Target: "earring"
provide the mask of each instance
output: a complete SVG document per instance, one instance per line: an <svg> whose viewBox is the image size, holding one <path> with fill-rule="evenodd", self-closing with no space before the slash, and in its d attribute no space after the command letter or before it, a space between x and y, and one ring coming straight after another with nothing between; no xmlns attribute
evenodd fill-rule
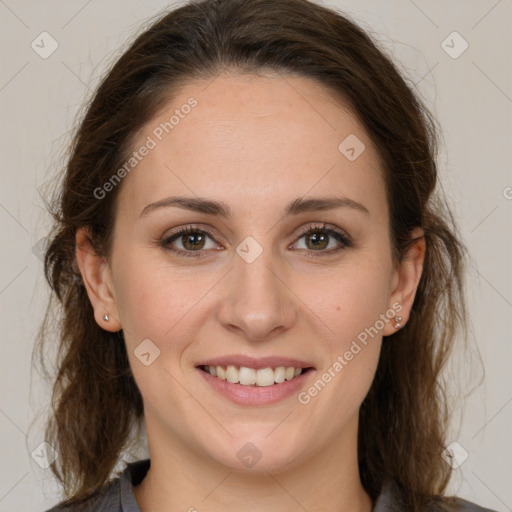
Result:
<svg viewBox="0 0 512 512"><path fill-rule="evenodd" d="M103 316L103 320L107 322L109 321L109 317L108 314L106 314Z"/></svg>
<svg viewBox="0 0 512 512"><path fill-rule="evenodd" d="M395 323L394 327L395 329L399 329L401 327L402 317L400 316L395 316L394 321L395 319Z"/></svg>

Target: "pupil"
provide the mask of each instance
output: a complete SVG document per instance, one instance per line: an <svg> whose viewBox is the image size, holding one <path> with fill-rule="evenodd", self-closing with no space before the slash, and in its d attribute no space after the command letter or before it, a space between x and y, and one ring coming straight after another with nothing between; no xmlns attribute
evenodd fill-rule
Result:
<svg viewBox="0 0 512 512"><path fill-rule="evenodd" d="M203 243L204 243L204 238L202 234L189 234L185 236L185 241L183 245L188 249L201 248ZM200 244L200 247L198 247L198 244Z"/></svg>
<svg viewBox="0 0 512 512"><path fill-rule="evenodd" d="M316 233L309 236L307 239L313 243L314 248L318 249L319 248L324 248L327 246L326 241L328 241L328 236L325 234L318 234Z"/></svg>

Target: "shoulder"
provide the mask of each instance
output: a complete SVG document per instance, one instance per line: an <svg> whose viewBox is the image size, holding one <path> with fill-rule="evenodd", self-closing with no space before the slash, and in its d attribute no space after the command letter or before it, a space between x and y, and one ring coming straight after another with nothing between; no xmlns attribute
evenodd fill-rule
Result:
<svg viewBox="0 0 512 512"><path fill-rule="evenodd" d="M116 478L111 481L107 486L82 502L68 505L62 504L57 505L46 512L140 512L133 493L133 487L143 480L149 468L150 463L149 460L142 460L127 465L126 469Z"/></svg>
<svg viewBox="0 0 512 512"><path fill-rule="evenodd" d="M445 508L438 509L441 511L442 510L458 512L496 512L496 511L486 508L480 506L474 503L464 500L460 498L454 497L455 498L450 498L450 502L444 505Z"/></svg>
<svg viewBox="0 0 512 512"><path fill-rule="evenodd" d="M455 497L451 497L449 498L439 498L436 502L425 508L425 512L496 512L496 511L486 508L480 506L474 503Z"/></svg>
<svg viewBox="0 0 512 512"><path fill-rule="evenodd" d="M101 512L122 512L120 497L121 496L120 487L120 478L116 478L106 487L83 502L66 505L59 504L46 512L90 512L94 511Z"/></svg>
<svg viewBox="0 0 512 512"><path fill-rule="evenodd" d="M485 508L457 497L439 497L432 500L421 508L421 512L496 512L490 509ZM390 482L385 483L379 496L375 504L374 512L405 512L409 509L404 503L404 497L399 487Z"/></svg>

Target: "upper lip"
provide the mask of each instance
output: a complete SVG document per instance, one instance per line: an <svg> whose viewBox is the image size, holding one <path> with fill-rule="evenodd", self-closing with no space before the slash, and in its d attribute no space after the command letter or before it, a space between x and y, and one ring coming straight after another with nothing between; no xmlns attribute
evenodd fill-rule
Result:
<svg viewBox="0 0 512 512"><path fill-rule="evenodd" d="M206 360L200 363L198 366L225 366L232 365L238 367L244 367L256 369L266 368L270 367L274 368L282 366L284 367L307 368L314 368L311 363L293 358L272 356L262 357L256 357L244 355L230 355L228 356L222 356Z"/></svg>

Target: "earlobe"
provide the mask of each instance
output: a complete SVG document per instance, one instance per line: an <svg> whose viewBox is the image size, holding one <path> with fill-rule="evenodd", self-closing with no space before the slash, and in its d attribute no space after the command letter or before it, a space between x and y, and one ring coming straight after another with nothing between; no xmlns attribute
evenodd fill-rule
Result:
<svg viewBox="0 0 512 512"><path fill-rule="evenodd" d="M397 315L391 322L387 324L383 331L383 335L387 336L394 333L405 325L409 318L413 303L422 274L426 251L426 243L424 233L421 228L415 228L411 234L412 241L406 253L399 264L395 272L392 286L392 290L389 300L389 304L400 304L401 308Z"/></svg>
<svg viewBox="0 0 512 512"><path fill-rule="evenodd" d="M97 254L92 245L90 235L88 228L82 228L77 231L75 240L76 260L90 301L93 307L96 323L103 329L113 332L117 332L122 328L119 318L112 280L111 271L110 267L105 257Z"/></svg>

